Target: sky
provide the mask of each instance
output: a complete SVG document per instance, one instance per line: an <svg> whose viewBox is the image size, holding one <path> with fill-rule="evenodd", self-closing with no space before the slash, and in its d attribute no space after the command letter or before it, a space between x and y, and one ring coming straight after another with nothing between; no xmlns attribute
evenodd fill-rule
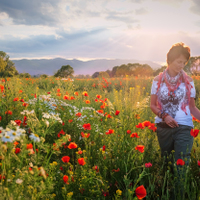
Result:
<svg viewBox="0 0 200 200"><path fill-rule="evenodd" d="M191 48L191 56L200 56L200 0L33 0L0 0L0 51L4 51L9 55L11 60L18 59L38 59L45 58L49 59L59 57L69 59L91 60L92 59L128 59L147 60L162 63L166 63L166 55L172 45L178 42L183 42Z"/></svg>

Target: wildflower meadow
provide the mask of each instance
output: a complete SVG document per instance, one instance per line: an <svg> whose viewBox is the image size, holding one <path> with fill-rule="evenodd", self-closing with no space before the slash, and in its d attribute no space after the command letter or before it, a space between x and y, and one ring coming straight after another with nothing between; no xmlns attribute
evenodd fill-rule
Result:
<svg viewBox="0 0 200 200"><path fill-rule="evenodd" d="M127 77L123 78L69 79L62 79L50 77L46 78L12 78L0 79L0 200L18 200L36 200L41 199L74 200L103 200L110 199L135 200L139 199L154 200L168 200L175 191L176 199L180 199L180 188L176 187L178 176L177 167L180 167L180 175L182 179L182 185L184 189L185 199L196 200L200 199L200 143L198 134L200 127L200 122L193 117L194 127L191 132L194 138L194 144L192 148L190 166L185 166L185 160L180 159L173 163L173 154L171 160L166 165L160 155L160 150L156 135L156 127L154 123L154 115L149 108L150 93L153 77ZM193 77L196 89L196 106L200 109L200 82L199 77Z"/></svg>

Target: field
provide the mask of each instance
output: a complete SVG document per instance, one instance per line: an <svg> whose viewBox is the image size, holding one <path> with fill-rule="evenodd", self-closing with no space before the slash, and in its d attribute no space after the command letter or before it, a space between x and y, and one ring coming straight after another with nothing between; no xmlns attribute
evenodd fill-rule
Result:
<svg viewBox="0 0 200 200"><path fill-rule="evenodd" d="M189 166L183 165L173 162L173 156L166 166L160 155L160 151L156 135L156 128L154 122L154 116L149 107L151 85L153 77L127 77L123 78L79 79L58 79L52 78L22 79L16 78L0 79L0 199L23 199L27 200L42 199L64 199L87 200L122 199L131 200L136 199L157 200L169 200L174 192L177 199L188 199L195 200L200 198L200 153L198 131L200 127L199 121L194 119L194 130L196 135L191 155L191 161ZM200 109L200 82L199 77L193 77L196 88L196 106ZM181 198L181 193L185 193L185 197ZM178 176L177 167L179 167L180 173ZM177 180L181 180L179 186Z"/></svg>

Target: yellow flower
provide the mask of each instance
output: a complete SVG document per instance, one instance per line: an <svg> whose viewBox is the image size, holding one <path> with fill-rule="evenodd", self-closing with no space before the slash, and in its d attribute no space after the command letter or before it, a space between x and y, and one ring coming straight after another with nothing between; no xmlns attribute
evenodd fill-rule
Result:
<svg viewBox="0 0 200 200"><path fill-rule="evenodd" d="M73 192L70 192L66 195L69 197L71 197L73 194Z"/></svg>
<svg viewBox="0 0 200 200"><path fill-rule="evenodd" d="M118 189L116 192L117 195L121 196L122 195L122 191Z"/></svg>
<svg viewBox="0 0 200 200"><path fill-rule="evenodd" d="M54 197L57 195L54 193L51 195Z"/></svg>

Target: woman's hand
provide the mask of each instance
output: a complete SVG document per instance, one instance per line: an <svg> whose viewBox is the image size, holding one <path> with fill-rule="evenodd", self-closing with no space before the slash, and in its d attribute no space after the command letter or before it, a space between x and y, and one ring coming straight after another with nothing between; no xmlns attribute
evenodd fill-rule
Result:
<svg viewBox="0 0 200 200"><path fill-rule="evenodd" d="M169 115L167 115L164 120L166 123L168 125L172 128L174 128L179 126L177 122Z"/></svg>

